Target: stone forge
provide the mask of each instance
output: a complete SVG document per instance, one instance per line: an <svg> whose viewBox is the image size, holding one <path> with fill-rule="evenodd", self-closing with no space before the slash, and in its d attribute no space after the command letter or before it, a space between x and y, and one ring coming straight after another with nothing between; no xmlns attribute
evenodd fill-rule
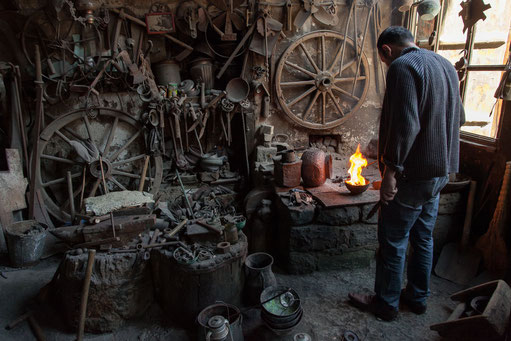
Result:
<svg viewBox="0 0 511 341"><path fill-rule="evenodd" d="M280 265L293 274L299 274L337 269L351 269L369 266L378 246L377 235L377 213L368 220L367 215L379 199L379 191L371 188L359 195L348 195L346 187L341 187L328 181L324 186L307 190L316 198L316 204L302 204L298 206L294 206L286 188L283 192L277 188L274 193L278 219L275 231L277 259ZM455 234L460 232L463 224L463 215L467 195L463 192L441 194L439 213L434 233L435 253L435 261L438 256L442 247Z"/></svg>

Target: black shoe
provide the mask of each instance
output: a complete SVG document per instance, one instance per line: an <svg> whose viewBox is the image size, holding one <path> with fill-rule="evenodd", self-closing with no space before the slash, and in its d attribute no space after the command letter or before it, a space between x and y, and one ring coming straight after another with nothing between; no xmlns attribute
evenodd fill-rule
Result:
<svg viewBox="0 0 511 341"><path fill-rule="evenodd" d="M364 311L368 311L372 313L377 317L385 321L392 321L396 319L398 315L398 310L390 306L386 303L376 297L376 295L367 295L352 293L348 294L351 304Z"/></svg>
<svg viewBox="0 0 511 341"><path fill-rule="evenodd" d="M407 292L406 289L402 289L400 297L400 301L404 304L414 313L418 315L424 314L426 312L427 308L427 304L424 302L417 302L412 300L410 296Z"/></svg>

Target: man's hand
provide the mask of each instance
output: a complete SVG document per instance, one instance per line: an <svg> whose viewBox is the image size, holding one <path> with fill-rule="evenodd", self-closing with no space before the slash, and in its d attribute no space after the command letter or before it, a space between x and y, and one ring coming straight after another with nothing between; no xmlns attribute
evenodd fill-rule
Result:
<svg viewBox="0 0 511 341"><path fill-rule="evenodd" d="M385 169L383 178L381 183L380 194L380 199L383 204L388 204L388 202L393 200L397 192L395 173L395 171L390 169L387 166Z"/></svg>

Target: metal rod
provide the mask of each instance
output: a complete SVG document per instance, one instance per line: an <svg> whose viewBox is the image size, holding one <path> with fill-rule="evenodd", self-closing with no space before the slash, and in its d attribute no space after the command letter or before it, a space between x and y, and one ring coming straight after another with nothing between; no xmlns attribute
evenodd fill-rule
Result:
<svg viewBox="0 0 511 341"><path fill-rule="evenodd" d="M31 316L28 316L28 322L33 333L37 340L38 341L45 341L46 339L42 330L42 329L39 324L35 319L33 315L29 315Z"/></svg>
<svg viewBox="0 0 511 341"><path fill-rule="evenodd" d="M21 315L17 318L8 324L5 328L5 329L10 330L17 326L20 323L24 321L35 312L32 311L29 311Z"/></svg>
<svg viewBox="0 0 511 341"><path fill-rule="evenodd" d="M153 245L156 241L156 240L160 234L160 233L159 229L155 229L149 243L147 244L149 245Z"/></svg>
<svg viewBox="0 0 511 341"><path fill-rule="evenodd" d="M75 206L74 201L73 188L71 172L69 171L68 170L66 174L68 191L69 199L70 210L71 220L71 224L74 222L75 218Z"/></svg>
<svg viewBox="0 0 511 341"><path fill-rule="evenodd" d="M254 30L256 25L255 26L255 22L249 29L235 49L231 54L221 69L218 73L216 77L218 79L220 79L226 70L245 43L252 34Z"/></svg>
<svg viewBox="0 0 511 341"><path fill-rule="evenodd" d="M176 167L176 173L178 180L179 183L183 193L187 207L189 215L193 218L194 218L194 213L192 209L191 205L187 196L184 186L180 177L179 171L178 171Z"/></svg>
<svg viewBox="0 0 511 341"><path fill-rule="evenodd" d="M108 189L106 185L106 181L105 179L103 165L102 156L100 156L99 159L101 173L103 185L104 186L105 194L108 193Z"/></svg>
<svg viewBox="0 0 511 341"><path fill-rule="evenodd" d="M94 263L95 253L96 255L96 250L92 249L91 248L88 252L88 259L86 271L84 280L84 284L82 290L80 309L80 313L79 324L77 335L77 341L83 341L85 323L87 304L88 297L91 277Z"/></svg>
<svg viewBox="0 0 511 341"><path fill-rule="evenodd" d="M150 158L149 155L146 155L145 157L144 164L139 185L138 191L142 192L144 188L145 181L148 168L149 158Z"/></svg>
<svg viewBox="0 0 511 341"><path fill-rule="evenodd" d="M360 56L362 56L364 48L365 40L367 33L372 12L376 4L376 2L374 5L370 7L369 12L367 18L361 45ZM353 96L355 91L356 84L359 70L362 58L360 57L357 63L357 66L355 76L353 83L351 95Z"/></svg>
<svg viewBox="0 0 511 341"><path fill-rule="evenodd" d="M35 218L35 207L38 196L37 194L38 188L38 183L37 179L39 174L38 168L39 160L39 136L41 129L44 108L43 99L43 88L42 71L39 46L36 43L35 48L35 66L36 80L34 81L36 88L36 100L35 123L33 131L33 138L34 144L32 161L30 167L30 186L29 209L29 219ZM41 204L40 202L36 204Z"/></svg>
<svg viewBox="0 0 511 341"><path fill-rule="evenodd" d="M85 180L86 178L86 166L83 167L83 172L82 183L81 192L79 208L81 210L83 206L84 194L86 182Z"/></svg>
<svg viewBox="0 0 511 341"><path fill-rule="evenodd" d="M115 225L114 217L113 212L110 212L111 227L112 227L113 238L116 238Z"/></svg>
<svg viewBox="0 0 511 341"><path fill-rule="evenodd" d="M203 150L201 142L197 132L196 128L194 128L194 134L197 140L199 147L201 155L203 155Z"/></svg>
<svg viewBox="0 0 511 341"><path fill-rule="evenodd" d="M242 123L243 134L245 159L246 165L247 178L251 177L250 176L250 168L248 151L247 140L247 129L246 124L245 113L243 109L242 109L241 113Z"/></svg>

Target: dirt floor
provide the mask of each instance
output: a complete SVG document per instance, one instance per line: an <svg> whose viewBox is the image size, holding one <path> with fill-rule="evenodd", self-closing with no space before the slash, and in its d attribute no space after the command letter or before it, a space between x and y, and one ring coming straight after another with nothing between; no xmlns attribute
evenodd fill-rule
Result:
<svg viewBox="0 0 511 341"><path fill-rule="evenodd" d="M406 310L402 310L397 320L391 323L378 320L372 315L358 311L347 303L347 294L351 291L371 291L373 283L374 265L363 269L313 273L308 275L287 275L275 270L279 284L291 287L299 293L303 302L304 318L299 326L289 336L275 336L261 324L258 310L247 311L244 315L243 323L246 341L257 340L293 340L293 335L298 332L308 332L314 340L342 340L343 333L347 330L355 332L361 340L442 340L435 332L429 330L429 325L446 320L455 305L449 299L449 295L461 289L460 286L434 276L432 278L432 295L428 303L428 312L424 315L418 316ZM33 267L21 270L0 266L1 270L7 279L0 277L0 326L0 340L30 340L35 339L26 321L9 331L3 327L20 315L30 306L33 298L42 286L50 281L59 263L59 257L52 257ZM115 332L101 335L87 334L85 340L196 340L194 332L181 329L168 324L156 303L140 319L131 321ZM37 315L47 340L72 340L76 333L65 328L62 320L58 314L50 309L46 309Z"/></svg>

